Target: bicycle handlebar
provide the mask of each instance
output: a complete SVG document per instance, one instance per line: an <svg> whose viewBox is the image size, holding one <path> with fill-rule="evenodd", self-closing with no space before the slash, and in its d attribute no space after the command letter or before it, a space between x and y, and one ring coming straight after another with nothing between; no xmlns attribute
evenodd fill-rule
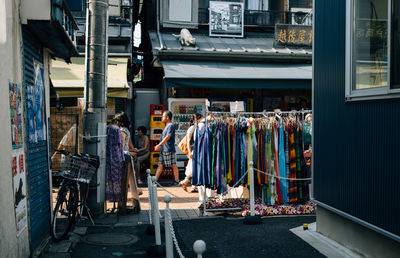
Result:
<svg viewBox="0 0 400 258"><path fill-rule="evenodd" d="M66 150L56 149L55 150L55 151L64 155L71 157L75 156L78 157L82 158L88 162L92 165L97 168L99 168L100 162L99 156L95 155L88 154L86 153L76 154L74 155Z"/></svg>

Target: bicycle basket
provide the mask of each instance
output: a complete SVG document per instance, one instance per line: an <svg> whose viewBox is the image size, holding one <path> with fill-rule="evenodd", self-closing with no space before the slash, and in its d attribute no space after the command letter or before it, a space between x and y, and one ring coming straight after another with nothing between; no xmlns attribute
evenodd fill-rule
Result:
<svg viewBox="0 0 400 258"><path fill-rule="evenodd" d="M89 184L94 174L96 174L96 167L91 164L87 157L78 155L74 155L74 156L68 158L63 165L64 165L62 171L62 176L68 179L80 182Z"/></svg>

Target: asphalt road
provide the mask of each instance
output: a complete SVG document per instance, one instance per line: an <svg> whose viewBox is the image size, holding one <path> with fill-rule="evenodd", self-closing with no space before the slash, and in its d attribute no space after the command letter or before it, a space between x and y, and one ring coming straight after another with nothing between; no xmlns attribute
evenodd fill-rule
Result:
<svg viewBox="0 0 400 258"><path fill-rule="evenodd" d="M306 257L324 257L323 255L288 230L306 223L315 222L315 216L301 216L267 217L262 219L263 224L255 225L247 225L243 223L243 218L231 216L225 217L213 217L189 220L175 221L174 226L179 245L185 257L197 257L192 249L193 244L196 240L201 239L205 241L207 246L207 250L203 257ZM80 241L75 247L71 255L73 257L147 257L146 250L154 241L154 236L146 235L147 224L130 227L89 227L87 235L103 234L106 241L108 236L117 233L124 233L135 237L137 241L124 245L96 245L90 244L84 241ZM175 252L175 257L179 257L177 253Z"/></svg>

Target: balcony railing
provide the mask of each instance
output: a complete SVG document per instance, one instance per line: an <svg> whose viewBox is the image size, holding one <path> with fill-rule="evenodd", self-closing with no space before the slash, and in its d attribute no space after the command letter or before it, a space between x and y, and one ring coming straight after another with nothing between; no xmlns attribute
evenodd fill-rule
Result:
<svg viewBox="0 0 400 258"><path fill-rule="evenodd" d="M274 11L272 11L244 10L244 25L257 26L273 26L276 24L293 24L312 25L312 13L298 12ZM209 8L199 8L199 24L206 25L209 23Z"/></svg>
<svg viewBox="0 0 400 258"><path fill-rule="evenodd" d="M76 32L79 28L65 0L52 0L52 6L51 10L52 10L51 16L52 20L58 22L64 29L64 30L74 44L75 46L76 44Z"/></svg>

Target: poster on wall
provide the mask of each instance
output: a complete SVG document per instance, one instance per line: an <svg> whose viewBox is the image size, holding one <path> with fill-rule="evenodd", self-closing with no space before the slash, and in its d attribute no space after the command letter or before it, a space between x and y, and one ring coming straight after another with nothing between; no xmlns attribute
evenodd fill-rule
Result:
<svg viewBox="0 0 400 258"><path fill-rule="evenodd" d="M235 2L230 2L210 1L209 16L209 36L228 37L243 37L244 19L244 15L243 3Z"/></svg>
<svg viewBox="0 0 400 258"><path fill-rule="evenodd" d="M9 82L9 96L10 110L11 128L12 148L14 149L18 149L23 147L22 123L22 96L21 85Z"/></svg>
<svg viewBox="0 0 400 258"><path fill-rule="evenodd" d="M27 85L26 90L27 97L28 121L28 138L30 143L35 143L41 141L46 140L46 131L45 108L45 103L44 80L44 70L42 65L34 61L34 85Z"/></svg>
<svg viewBox="0 0 400 258"><path fill-rule="evenodd" d="M14 200L14 207L15 211L16 221L17 237L27 226L27 211L26 188L26 183L25 164L24 151L19 152L12 155L12 168Z"/></svg>

